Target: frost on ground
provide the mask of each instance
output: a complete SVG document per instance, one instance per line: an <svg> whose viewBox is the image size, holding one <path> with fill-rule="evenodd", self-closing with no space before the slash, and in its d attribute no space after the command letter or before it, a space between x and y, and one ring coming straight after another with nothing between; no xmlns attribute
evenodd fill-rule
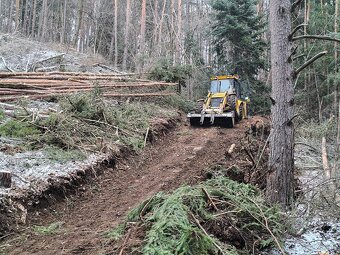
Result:
<svg viewBox="0 0 340 255"><path fill-rule="evenodd" d="M321 137L317 138L308 138L299 137L295 152L295 166L298 171L299 185L302 191L302 195L297 198L295 209L290 213L289 218L293 219L292 230L293 234L284 240L285 252L290 255L318 255L322 254L329 255L336 255L340 254L340 202L336 197L340 195L339 189L335 189L335 195L331 190L330 185L331 181L326 178L324 173L321 154ZM332 163L331 159L334 154L334 147L331 143L332 139L329 139L328 149L330 161ZM277 251L273 251L269 254L281 254Z"/></svg>
<svg viewBox="0 0 340 255"><path fill-rule="evenodd" d="M47 150L40 150L36 151L32 151L20 152L11 154L0 152L0 168L5 171L8 171L12 173L12 189L0 189L0 196L9 195L12 197L20 196L26 191L33 191L35 194L48 188L49 184L49 179L59 177L67 176L75 172L88 166L93 165L100 161L102 161L107 157L103 155L90 154L85 160L72 159L72 158L65 162L65 159L61 158L51 157L51 152ZM8 146L8 142L13 146L14 144L18 144L19 142L15 140L1 139L0 144L1 147Z"/></svg>
<svg viewBox="0 0 340 255"><path fill-rule="evenodd" d="M72 48L56 44L48 44L30 40L17 36L6 34L0 34L0 71L3 72L13 71L17 72L28 71L59 71L82 72L87 72L98 73L102 72L113 71L102 65L98 65L98 63L107 63L100 55L92 55L79 53Z"/></svg>

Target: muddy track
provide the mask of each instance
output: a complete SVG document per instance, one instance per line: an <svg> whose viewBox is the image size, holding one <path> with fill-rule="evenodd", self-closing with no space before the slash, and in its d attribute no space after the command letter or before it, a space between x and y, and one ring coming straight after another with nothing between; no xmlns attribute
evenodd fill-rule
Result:
<svg viewBox="0 0 340 255"><path fill-rule="evenodd" d="M108 171L91 184L84 186L83 191L53 206L30 215L29 220L29 226L40 225L47 226L52 223L61 223L61 227L57 234L39 235L31 228L22 231L18 236L6 242L8 247L4 253L9 254L112 254L114 243L110 243L104 236L106 232L111 230L124 220L127 213L137 204L158 192L171 190L185 184L193 184L199 182L203 177L202 172L210 166L217 164L231 165L235 163L225 159L225 153L233 142L237 144L254 120L245 120L232 129L214 127L210 128L191 128L183 122L166 136L159 139L153 145L149 145L141 155L130 156L126 158L121 158L115 168Z"/></svg>

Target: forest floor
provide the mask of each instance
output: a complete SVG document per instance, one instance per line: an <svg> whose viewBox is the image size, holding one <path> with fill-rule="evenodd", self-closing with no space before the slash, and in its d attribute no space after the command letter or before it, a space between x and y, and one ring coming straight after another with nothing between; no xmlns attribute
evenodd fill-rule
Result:
<svg viewBox="0 0 340 255"><path fill-rule="evenodd" d="M204 178L204 170L217 164L227 167L233 165L238 159L241 150L240 141L245 135L251 124L260 117L243 121L232 129L227 129L215 127L205 128L192 128L183 122L168 135L161 138L154 144L149 146L140 154L120 158L115 168L107 171L94 182L86 186L76 194L50 207L30 212L28 218L28 227L22 230L20 234L13 236L2 245L6 254L113 254L114 243L105 238L105 234L121 223L128 212L140 202L160 191L169 191L185 184L195 184ZM232 143L236 143L235 158L227 159L225 154ZM45 232L40 230L38 226L45 226Z"/></svg>

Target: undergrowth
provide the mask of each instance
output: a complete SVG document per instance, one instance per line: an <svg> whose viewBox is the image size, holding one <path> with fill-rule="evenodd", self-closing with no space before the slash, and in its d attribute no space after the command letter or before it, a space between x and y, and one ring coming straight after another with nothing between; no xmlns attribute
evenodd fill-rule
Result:
<svg viewBox="0 0 340 255"><path fill-rule="evenodd" d="M297 136L303 137L309 139L320 139L323 137L333 139L336 137L337 129L337 122L334 118L332 120L319 123L314 120L310 120L309 122L306 122L299 126L297 130Z"/></svg>
<svg viewBox="0 0 340 255"><path fill-rule="evenodd" d="M117 145L123 145L128 146L137 151L141 150L145 145L145 136L149 132L151 120L157 118L161 118L174 116L178 113L168 104L167 106L155 103L134 101L130 102L119 102L111 100L106 100L101 96L100 91L95 90L91 93L80 93L65 97L59 100L61 112L51 113L48 118L33 118L28 111L23 111L17 115L16 120L9 120L0 126L0 136L25 138L27 141L25 148L30 149L42 149L47 145L53 148L59 148L65 151L65 154L57 150L49 150L50 156L58 161L65 159L69 160L73 160L75 156L80 159L82 154L89 152L96 152L111 151L116 149Z"/></svg>
<svg viewBox="0 0 340 255"><path fill-rule="evenodd" d="M223 176L219 176L193 187L186 186L175 190L172 194L159 193L150 199L142 203L128 214L127 222L137 222L145 226L147 230L143 246L139 252L146 255L161 254L181 254L185 255L208 254L248 254L252 252L272 245L277 236L281 236L283 229L279 208L267 206L261 192L252 186L235 182ZM123 234L121 225L119 231L113 232ZM211 200L216 204L213 208ZM209 200L205 192L210 196Z"/></svg>
<svg viewBox="0 0 340 255"><path fill-rule="evenodd" d="M0 125L0 136L10 137L17 138L23 138L28 136L32 136L41 134L41 132L38 128L27 122L14 120L9 120L4 123L5 124Z"/></svg>
<svg viewBox="0 0 340 255"><path fill-rule="evenodd" d="M53 235L58 233L59 232L62 225L62 222L56 222L51 224L47 226L33 226L32 229L34 233L41 235Z"/></svg>
<svg viewBox="0 0 340 255"><path fill-rule="evenodd" d="M5 118L5 114L3 110L1 108L0 111L0 121L1 121Z"/></svg>
<svg viewBox="0 0 340 255"><path fill-rule="evenodd" d="M47 156L50 160L55 161L61 163L73 160L82 160L86 159L86 155L82 152L78 150L66 150L66 151L60 148L52 146L48 146L44 148L45 153L46 151Z"/></svg>

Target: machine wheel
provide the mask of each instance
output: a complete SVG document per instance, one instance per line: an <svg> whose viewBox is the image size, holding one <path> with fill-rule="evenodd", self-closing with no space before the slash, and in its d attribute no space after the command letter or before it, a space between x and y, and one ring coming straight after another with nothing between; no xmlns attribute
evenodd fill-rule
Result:
<svg viewBox="0 0 340 255"><path fill-rule="evenodd" d="M239 108L239 113L237 117L239 122L240 121L243 119L244 106L242 103Z"/></svg>
<svg viewBox="0 0 340 255"><path fill-rule="evenodd" d="M227 102L230 108L230 110L235 111L236 109L236 95L229 95L227 99Z"/></svg>

